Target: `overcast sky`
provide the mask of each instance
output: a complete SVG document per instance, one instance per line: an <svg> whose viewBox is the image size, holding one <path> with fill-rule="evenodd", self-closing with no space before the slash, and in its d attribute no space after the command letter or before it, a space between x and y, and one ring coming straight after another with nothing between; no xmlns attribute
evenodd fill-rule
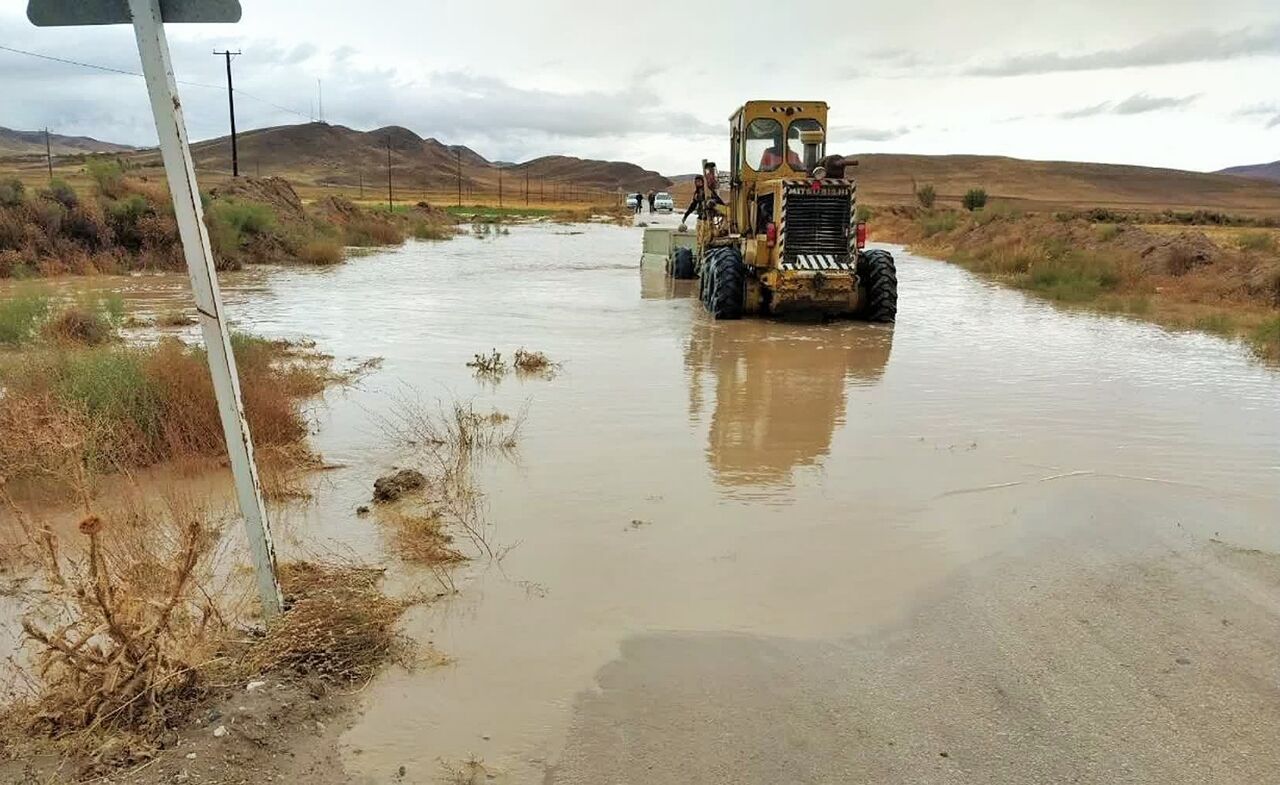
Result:
<svg viewBox="0 0 1280 785"><path fill-rule="evenodd" d="M324 119L364 130L395 123L449 143L468 144L490 159L517 160L553 153L633 161L669 174L694 170L700 158L725 156L727 117L741 101L754 98L827 100L831 107L830 151L1000 154L1030 158L1132 163L1202 170L1280 159L1280 0L1022 0L870 2L631 2L392 0L242 0L243 20L237 25L171 25L168 31L180 80L220 86L226 77L214 47L244 50L234 62L240 128L306 121L315 111L317 79L323 80ZM0 126L87 135L127 144L154 144L154 128L141 79L0 52ZM0 45L136 72L139 61L129 27L33 28L25 18L26 0L0 0ZM227 133L224 91L183 84L188 127L194 139Z"/></svg>

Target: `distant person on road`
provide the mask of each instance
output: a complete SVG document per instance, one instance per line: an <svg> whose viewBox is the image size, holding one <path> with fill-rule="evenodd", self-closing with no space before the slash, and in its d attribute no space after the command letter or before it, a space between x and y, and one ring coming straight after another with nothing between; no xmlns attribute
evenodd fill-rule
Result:
<svg viewBox="0 0 1280 785"><path fill-rule="evenodd" d="M648 193L647 196L649 208L649 213L652 214L655 212L655 191L651 189Z"/></svg>
<svg viewBox="0 0 1280 785"><path fill-rule="evenodd" d="M637 192L634 199L634 212L637 216L642 212L643 200L643 196L641 193Z"/></svg>
<svg viewBox="0 0 1280 785"><path fill-rule="evenodd" d="M718 204L725 204L713 190L709 194L705 186L705 178L701 175L696 175L694 181L695 191L691 202L681 220L681 230L686 230L686 223L689 216L696 213L698 218L702 219L708 215L708 211Z"/></svg>

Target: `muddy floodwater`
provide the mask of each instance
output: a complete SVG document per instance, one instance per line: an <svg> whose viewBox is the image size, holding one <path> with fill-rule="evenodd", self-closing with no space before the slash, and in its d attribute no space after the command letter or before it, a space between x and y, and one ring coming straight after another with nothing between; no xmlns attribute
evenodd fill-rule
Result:
<svg viewBox="0 0 1280 785"><path fill-rule="evenodd" d="M355 782L448 782L445 767L473 758L499 783L880 782L1251 782L1280 780L1280 600L1280 423L1280 377L1232 342L1111 317L1069 312L897 248L901 298L897 325L710 322L686 287L638 271L639 228L529 225L496 236L410 244L328 269L262 269L225 276L225 301L240 327L269 336L308 337L344 362L381 356L381 368L319 406L315 446L339 469L317 476L314 501L277 513L282 550L347 549L393 565L376 521L354 515L378 474L403 461L376 422L396 398L474 398L478 408L526 413L517 455L485 464L480 477L501 562L477 560L460 571L457 597L409 612L405 631L452 657L448 666L389 670L363 690L363 712L341 739L343 761ZM525 346L564 363L556 378L478 382L464 364L476 352ZM181 276L144 276L122 284L135 310L161 313L186 295Z"/></svg>

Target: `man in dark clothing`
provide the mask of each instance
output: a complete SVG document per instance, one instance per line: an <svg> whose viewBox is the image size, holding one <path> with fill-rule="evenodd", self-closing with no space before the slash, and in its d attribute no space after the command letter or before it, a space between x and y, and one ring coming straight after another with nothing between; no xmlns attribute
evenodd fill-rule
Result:
<svg viewBox="0 0 1280 785"><path fill-rule="evenodd" d="M643 196L639 191L634 196L634 212L637 216L642 212Z"/></svg>
<svg viewBox="0 0 1280 785"><path fill-rule="evenodd" d="M703 175L697 175L694 180L695 190L692 201L682 218L681 226L684 227L689 215L696 213L699 219L706 217L710 209L715 205L724 203L717 194L713 191L708 194L705 187L705 181Z"/></svg>
<svg viewBox="0 0 1280 785"><path fill-rule="evenodd" d="M648 193L647 196L649 208L649 213L652 214L655 212L655 191L651 189Z"/></svg>

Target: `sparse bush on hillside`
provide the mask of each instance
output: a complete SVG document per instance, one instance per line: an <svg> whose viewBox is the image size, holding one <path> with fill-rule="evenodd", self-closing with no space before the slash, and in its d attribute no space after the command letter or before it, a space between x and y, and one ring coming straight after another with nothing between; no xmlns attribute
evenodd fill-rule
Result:
<svg viewBox="0 0 1280 785"><path fill-rule="evenodd" d="M69 210L75 207L79 204L79 197L69 184L60 179L54 179L49 184L48 188L41 192L41 196L57 202Z"/></svg>
<svg viewBox="0 0 1280 785"><path fill-rule="evenodd" d="M916 199L920 206L926 209L932 209L936 200L936 191L933 185L929 184L925 184L917 189L915 193Z"/></svg>
<svg viewBox="0 0 1280 785"><path fill-rule="evenodd" d="M919 225L924 237L931 237L937 234L952 231L958 225L960 218L959 214L950 210L946 210L933 214L920 216Z"/></svg>
<svg viewBox="0 0 1280 785"><path fill-rule="evenodd" d="M98 193L109 198L116 198L124 194L125 186L123 165L118 159L92 158L86 161L86 172L95 183Z"/></svg>
<svg viewBox="0 0 1280 785"><path fill-rule="evenodd" d="M981 188L973 188L966 192L963 198L963 204L965 208L970 211L976 211L986 206L988 196L985 190Z"/></svg>
<svg viewBox="0 0 1280 785"><path fill-rule="evenodd" d="M864 222L869 221L874 217L875 213L874 209L870 206L865 204L858 204L855 210L855 221Z"/></svg>
<svg viewBox="0 0 1280 785"><path fill-rule="evenodd" d="M25 188L22 182L14 177L0 182L0 207L12 207L22 204L25 199Z"/></svg>

